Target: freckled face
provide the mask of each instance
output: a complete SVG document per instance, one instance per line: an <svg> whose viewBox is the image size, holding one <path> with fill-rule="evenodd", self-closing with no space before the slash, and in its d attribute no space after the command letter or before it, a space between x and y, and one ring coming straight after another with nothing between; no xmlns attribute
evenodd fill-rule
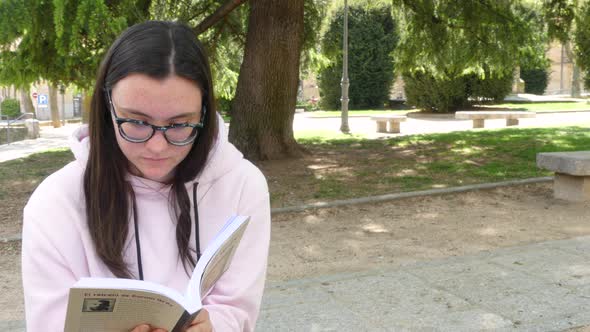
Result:
<svg viewBox="0 0 590 332"><path fill-rule="evenodd" d="M120 118L128 118L144 121L157 126L165 126L180 123L197 123L201 120L202 93L197 84L184 78L173 75L161 80L155 79L143 74L132 74L117 82L113 88L111 95L116 114ZM121 136L113 117L116 138L119 146L129 163L130 169L133 174L158 182L166 182L171 179L178 164L188 155L193 143L183 146L176 146L168 143L165 138L163 132L157 131L151 139L142 143L129 142Z"/></svg>

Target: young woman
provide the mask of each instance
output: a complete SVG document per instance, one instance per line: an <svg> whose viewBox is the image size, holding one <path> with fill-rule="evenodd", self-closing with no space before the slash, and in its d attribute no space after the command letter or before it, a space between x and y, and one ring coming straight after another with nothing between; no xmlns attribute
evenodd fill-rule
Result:
<svg viewBox="0 0 590 332"><path fill-rule="evenodd" d="M27 331L63 331L69 288L82 277L113 277L142 279L184 291L198 256L232 214L249 215L251 220L230 267L203 302L204 308L187 331L250 331L254 329L264 286L270 234L270 208L267 184L261 172L227 141L227 132L215 109L210 69L205 53L189 27L173 22L146 22L127 29L111 46L100 67L93 96L88 127L81 127L71 138L71 148L76 160L50 176L39 185L24 210L22 265L27 327ZM157 326L139 325L133 331L159 331Z"/></svg>

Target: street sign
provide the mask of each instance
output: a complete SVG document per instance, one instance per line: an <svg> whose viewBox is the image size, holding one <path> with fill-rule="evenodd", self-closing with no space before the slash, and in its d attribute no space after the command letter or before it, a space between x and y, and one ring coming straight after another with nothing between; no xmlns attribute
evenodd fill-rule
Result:
<svg viewBox="0 0 590 332"><path fill-rule="evenodd" d="M38 92L33 92L32 95L33 99L37 99L38 94L36 93Z"/></svg>
<svg viewBox="0 0 590 332"><path fill-rule="evenodd" d="M48 106L48 95L44 94L38 94L37 101L38 107L43 108L47 108Z"/></svg>

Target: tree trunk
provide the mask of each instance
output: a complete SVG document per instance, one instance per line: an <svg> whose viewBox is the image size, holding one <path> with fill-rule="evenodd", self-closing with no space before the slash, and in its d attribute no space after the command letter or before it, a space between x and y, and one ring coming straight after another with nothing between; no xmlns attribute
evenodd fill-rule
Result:
<svg viewBox="0 0 590 332"><path fill-rule="evenodd" d="M59 113L59 109L57 99L57 87L52 83L50 83L48 89L49 87L49 104L51 116L52 124L54 128L58 128L62 126L61 125Z"/></svg>
<svg viewBox="0 0 590 332"><path fill-rule="evenodd" d="M88 124L89 120L90 109L91 105L92 95L90 94L86 91L83 95L83 98L81 106L82 118L82 123Z"/></svg>
<svg viewBox="0 0 590 332"><path fill-rule="evenodd" d="M581 97L581 88L580 71L578 67L575 62L575 57L572 50L570 40L565 45L566 54L568 58L572 64L572 72L571 93L571 97L577 98Z"/></svg>
<svg viewBox="0 0 590 332"><path fill-rule="evenodd" d="M571 96L575 98L581 98L581 86L580 73L580 69L578 65L574 62L573 64L572 81L572 85Z"/></svg>
<svg viewBox="0 0 590 332"><path fill-rule="evenodd" d="M21 92L21 106L25 113L30 113L34 114L35 119L36 117L34 106L31 98L30 87L26 87L21 89L20 94Z"/></svg>
<svg viewBox="0 0 590 332"><path fill-rule="evenodd" d="M300 54L303 40L303 26L304 0L277 1L273 0L250 0L249 22L243 61L241 67L234 101L232 105L232 118L229 133L229 140L250 160L258 160L281 159L301 156L304 151L295 140L293 134L293 121L298 87Z"/></svg>

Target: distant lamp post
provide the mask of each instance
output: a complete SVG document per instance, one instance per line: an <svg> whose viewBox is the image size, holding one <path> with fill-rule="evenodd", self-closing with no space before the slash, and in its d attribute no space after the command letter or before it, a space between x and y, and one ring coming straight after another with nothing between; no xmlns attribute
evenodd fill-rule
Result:
<svg viewBox="0 0 590 332"><path fill-rule="evenodd" d="M348 123L348 104L349 100L348 95L349 86L348 69L348 9L347 0L344 0L344 25L343 48L343 72L341 84L342 89L341 108L341 125L340 130L344 133L349 133L350 129Z"/></svg>
<svg viewBox="0 0 590 332"><path fill-rule="evenodd" d="M60 84L59 87L59 91L62 97L62 105L61 109L62 121L62 125L66 126L65 111L65 88L64 84Z"/></svg>

